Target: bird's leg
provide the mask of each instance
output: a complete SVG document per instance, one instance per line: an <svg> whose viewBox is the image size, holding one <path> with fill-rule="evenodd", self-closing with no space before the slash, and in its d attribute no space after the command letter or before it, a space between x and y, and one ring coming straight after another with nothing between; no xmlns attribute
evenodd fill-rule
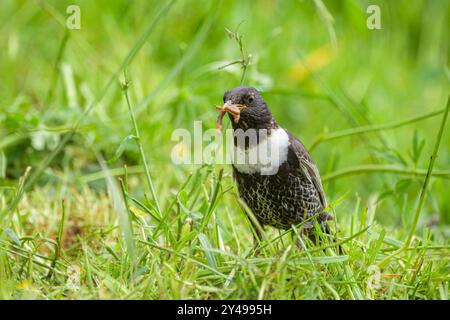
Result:
<svg viewBox="0 0 450 320"><path fill-rule="evenodd" d="M263 225L258 221L258 226L250 217L249 219L250 221L252 226L253 232L254 230L253 237L254 247L254 251L256 251L259 249L260 243L262 240L262 231L264 231L265 230Z"/></svg>
<svg viewBox="0 0 450 320"><path fill-rule="evenodd" d="M315 224L314 221L307 221L307 222L303 224L301 228L299 233L292 233L290 234L294 237L298 237L295 243L299 250L302 251L305 247L305 246L302 240L305 239L306 237L309 238L314 245L317 245L319 240L316 233L320 231L315 228ZM329 229L327 225L323 226L321 222L318 227L326 231L322 231L328 233L329 233ZM300 237L303 239L301 240L300 241Z"/></svg>
<svg viewBox="0 0 450 320"><path fill-rule="evenodd" d="M314 232L308 231L306 232L301 232L303 233L299 236L303 239L305 239L302 237L306 235L316 246L317 242L317 238ZM303 250L305 247L303 243L300 239L297 239L295 243L295 244L300 251L304 251Z"/></svg>
<svg viewBox="0 0 450 320"><path fill-rule="evenodd" d="M303 251L304 247L302 241L301 243L300 239L297 239L295 243L295 244L300 251Z"/></svg>
<svg viewBox="0 0 450 320"><path fill-rule="evenodd" d="M336 243L337 241L336 234L332 232L332 231L329 224L328 225L327 220L334 220L334 218L330 219L324 220L320 223L320 227L323 233L330 236L331 237L331 241L332 243ZM343 250L340 244L339 243L336 247L339 255L343 254Z"/></svg>
<svg viewBox="0 0 450 320"><path fill-rule="evenodd" d="M304 247L304 245L300 238L300 237L304 238L303 237L305 234L305 232L303 231L299 234L295 232L294 233L292 229L290 234L292 239L297 238L295 242L296 247L301 251L303 251Z"/></svg>
<svg viewBox="0 0 450 320"><path fill-rule="evenodd" d="M259 249L260 244L262 240L262 233L257 229L255 229L255 233L253 237L254 237L254 241L253 239L254 245L254 250L257 251L255 250Z"/></svg>
<svg viewBox="0 0 450 320"><path fill-rule="evenodd" d="M313 244L317 246L318 245L325 240L321 237L319 237L320 232L321 234L328 236L333 236L332 242L334 243L337 241L334 237L330 227L326 221L322 221L322 222L318 224L317 228L306 228L302 230L301 236L306 236L310 239ZM298 239L297 238L296 245L300 250L304 249L302 242ZM338 254L342 254L342 247L338 244L337 247Z"/></svg>
<svg viewBox="0 0 450 320"><path fill-rule="evenodd" d="M305 246L303 242L300 238L305 239L305 235L306 236L314 243L316 243L316 240L315 235L313 230L314 226L312 222L308 221L309 222L304 223L301 228L299 233L295 232L297 233L292 232L291 235L294 237L298 237L295 243L295 244L301 252L302 251L304 250Z"/></svg>

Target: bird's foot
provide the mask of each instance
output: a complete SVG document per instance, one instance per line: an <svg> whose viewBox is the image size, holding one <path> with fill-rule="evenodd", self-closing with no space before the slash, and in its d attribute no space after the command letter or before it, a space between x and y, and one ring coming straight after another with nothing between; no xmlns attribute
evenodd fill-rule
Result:
<svg viewBox="0 0 450 320"><path fill-rule="evenodd" d="M301 251L305 250L304 249L304 246L302 242L301 243L300 239L297 239L295 243L296 247Z"/></svg>

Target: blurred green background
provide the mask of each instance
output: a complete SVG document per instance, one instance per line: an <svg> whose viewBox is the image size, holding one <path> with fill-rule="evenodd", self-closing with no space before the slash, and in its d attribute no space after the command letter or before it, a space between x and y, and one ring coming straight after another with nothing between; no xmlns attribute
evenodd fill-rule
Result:
<svg viewBox="0 0 450 320"><path fill-rule="evenodd" d="M260 89L279 122L295 134L308 146L322 133L372 124L382 124L418 116L444 107L449 85L448 57L449 1L351 1L318 2L310 1L228 1L218 2L176 1L162 17L128 68L131 83L130 92L157 189L165 189L180 183L191 168L171 165L170 152L175 143L170 138L174 128L193 129L193 120L202 120L205 129L215 127L216 112L211 105L220 102L225 91L238 85L241 71L238 64L220 71L218 67L240 58L238 46L227 35L225 28L235 30L238 26L247 54L251 54L251 62L244 83ZM99 170L93 146L110 160L124 138L133 132L120 85L122 73L113 78L113 85L103 94L104 87L165 3L157 1L3 1L0 16L0 128L2 163L2 184L11 184L24 173L26 166L34 167L53 149L91 103L94 109L84 118L76 134L52 162L39 181L40 185L65 180L76 184L80 176ZM395 164L407 167L427 168L441 117L434 117L399 129L325 142L315 148L313 154L323 176L338 169L363 164ZM384 197L382 222L400 224L413 208L424 177L374 174L349 176L326 184L328 196L333 199L348 191L351 197L367 198L375 193ZM448 180L437 179L430 190L431 197L426 206L426 215L438 214L440 223L450 223L450 204L448 200ZM75 3L81 8L81 30L65 29L66 7ZM369 30L366 26L368 4L377 4L381 10L381 30ZM139 164L135 143L127 143L123 155L111 167ZM449 135L446 129L436 168L447 169L449 162Z"/></svg>

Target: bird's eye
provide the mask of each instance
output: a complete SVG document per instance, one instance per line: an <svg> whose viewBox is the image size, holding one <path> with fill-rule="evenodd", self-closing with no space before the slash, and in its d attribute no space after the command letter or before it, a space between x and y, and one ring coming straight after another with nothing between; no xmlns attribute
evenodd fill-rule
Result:
<svg viewBox="0 0 450 320"><path fill-rule="evenodd" d="M254 97L250 96L250 98L249 96L247 100L248 102L250 104L254 101Z"/></svg>

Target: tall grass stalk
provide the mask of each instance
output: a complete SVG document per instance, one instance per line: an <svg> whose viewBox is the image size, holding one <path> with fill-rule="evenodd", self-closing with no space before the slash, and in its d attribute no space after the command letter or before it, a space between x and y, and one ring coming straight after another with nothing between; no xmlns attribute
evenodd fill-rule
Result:
<svg viewBox="0 0 450 320"><path fill-rule="evenodd" d="M449 94L447 101L445 112L443 116L439 131L436 140L433 153L430 159L430 162L425 180L419 196L419 199L416 211L411 228L404 246L405 248L409 247L415 232L418 222L423 206L426 194L432 174L435 162L438 155L438 152L444 130L448 116L450 105L450 96Z"/></svg>
<svg viewBox="0 0 450 320"><path fill-rule="evenodd" d="M359 165L346 168L322 175L322 181L330 181L342 178L348 176L358 174L384 173L401 175L422 176L426 176L427 172L427 169L402 167L395 165L384 165L369 164L365 165ZM83 183L88 183L103 179L104 179L104 174L100 171L87 174L81 177L80 180ZM433 170L432 176L438 178L450 179L450 170ZM146 172L143 166L138 165L136 166L130 166L127 168L129 174L137 174ZM122 167L109 169L112 176L118 176L123 175L125 171Z"/></svg>
<svg viewBox="0 0 450 320"><path fill-rule="evenodd" d="M58 231L55 246L55 252L51 267L53 268L51 270L50 268L48 275L46 277L50 279L53 274L53 270L55 269L56 265L61 253L62 244L61 244L64 226L65 218L65 212L66 214L64 199L62 202L61 209L62 213L61 215L61 219L58 227Z"/></svg>
<svg viewBox="0 0 450 320"><path fill-rule="evenodd" d="M383 165L369 164L367 165L362 165L354 166L350 167L327 174L322 177L322 181L329 181L351 175L369 173L386 173L404 175L420 176L424 176L428 175L428 171L425 169L412 168L402 167L395 165ZM445 178L450 179L450 170L435 170L431 175L435 177Z"/></svg>
<svg viewBox="0 0 450 320"><path fill-rule="evenodd" d="M45 105L44 106L45 110L48 110L49 106L49 104L53 96L54 90L56 86L59 65L64 54L64 52L70 36L70 34L67 28L64 30L64 34L59 47L55 62L53 68L49 87L45 101Z"/></svg>
<svg viewBox="0 0 450 320"><path fill-rule="evenodd" d="M400 253L403 252L409 248L415 233L424 203L430 180L438 153L439 148L444 130L448 115L450 106L450 94L447 99L447 103L440 127L437 135L433 153L431 157L424 183L421 189L414 217L408 235L407 239L399 250L394 252L382 260L378 265L381 267L385 266L390 260Z"/></svg>
<svg viewBox="0 0 450 320"><path fill-rule="evenodd" d="M371 132L382 131L390 129L393 129L408 125L442 114L446 109L442 109L408 119L386 124L364 126L355 128L348 129L331 133L327 133L323 134L316 139L311 145L308 150L312 152L320 143L332 140L344 138Z"/></svg>
<svg viewBox="0 0 450 320"><path fill-rule="evenodd" d="M108 187L109 197L111 200L113 209L117 215L119 223L120 229L125 240L126 245L128 254L132 261L132 262L136 262L137 253L131 218L128 205L127 200L123 195L121 185L114 179L110 173L105 161L102 156L99 152L95 150L96 155L105 177L106 183Z"/></svg>
<svg viewBox="0 0 450 320"><path fill-rule="evenodd" d="M220 69L219 70L223 69L229 66L236 64L240 64L241 66L242 72L240 80L240 85L243 85L247 72L247 70L250 64L252 56L251 54L247 54L244 48L243 39L243 35L242 35L238 32L240 25L244 22L241 22L238 26L235 31L232 31L226 28L229 38L233 40L237 43L241 57L240 59L231 62L218 68Z"/></svg>
<svg viewBox="0 0 450 320"><path fill-rule="evenodd" d="M122 86L127 105L129 114L131 118L133 126L134 131L135 139L144 168L144 170L148 186L150 190L151 195L157 209L159 217L162 217L161 209L156 193L147 160L142 144L141 137L138 125L132 108L128 92L129 84L126 69L124 72L125 83Z"/></svg>

